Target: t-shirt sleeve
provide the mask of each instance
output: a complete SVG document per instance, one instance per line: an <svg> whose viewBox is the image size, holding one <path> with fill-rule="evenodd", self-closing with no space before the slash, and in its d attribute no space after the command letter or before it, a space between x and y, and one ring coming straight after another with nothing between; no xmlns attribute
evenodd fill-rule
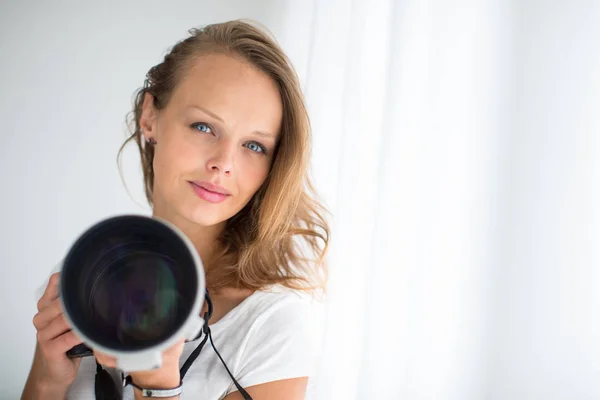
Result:
<svg viewBox="0 0 600 400"><path fill-rule="evenodd" d="M319 338L314 327L315 322L312 311L315 306L309 300L297 298L278 307L267 316L264 316L264 321L254 327L242 352L238 369L235 376L240 386L246 388L251 386L278 380L301 377L309 377L314 375ZM237 390L233 382L229 392Z"/></svg>

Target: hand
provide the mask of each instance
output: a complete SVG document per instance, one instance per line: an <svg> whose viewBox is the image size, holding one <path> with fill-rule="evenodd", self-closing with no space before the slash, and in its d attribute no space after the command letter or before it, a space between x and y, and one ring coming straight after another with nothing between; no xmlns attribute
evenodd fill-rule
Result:
<svg viewBox="0 0 600 400"><path fill-rule="evenodd" d="M140 387L159 389L170 389L178 386L180 382L179 360L184 348L185 339L182 339L162 353L162 366L156 369L141 371L134 371L129 373L133 382ZM94 349L94 355L98 363L106 367L116 368L116 361L115 357L107 355Z"/></svg>
<svg viewBox="0 0 600 400"><path fill-rule="evenodd" d="M82 358L70 359L65 353L73 347L83 342L77 337L67 324L59 298L59 288L60 272L50 276L49 282L44 293L37 303L38 312L33 319L33 324L37 331L37 341L42 359L42 365L38 383L44 386L52 388L68 388L75 379Z"/></svg>

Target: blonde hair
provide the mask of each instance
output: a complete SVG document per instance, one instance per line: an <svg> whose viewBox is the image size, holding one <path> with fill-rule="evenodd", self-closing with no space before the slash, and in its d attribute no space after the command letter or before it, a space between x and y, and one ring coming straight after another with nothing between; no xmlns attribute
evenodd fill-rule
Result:
<svg viewBox="0 0 600 400"><path fill-rule="evenodd" d="M269 174L262 186L245 207L228 221L220 238L221 250L206 268L207 287L212 290L231 287L259 290L273 284L281 284L289 288L305 291L325 290L327 278L325 258L330 236L328 224L324 216L327 211L317 198L308 173L311 147L311 128L298 78L289 60L275 40L267 32L248 22L237 20L189 30L190 36L173 46L162 62L148 70L143 87L136 92L133 111L128 117L132 132L120 148L118 158L128 142L135 142L140 152L146 198L153 205L153 166L154 148L145 144L140 127L143 100L146 93L152 94L156 109L164 108L181 77L196 58L209 52L219 52L241 57L269 76L277 84L283 106L283 115L279 142Z"/></svg>

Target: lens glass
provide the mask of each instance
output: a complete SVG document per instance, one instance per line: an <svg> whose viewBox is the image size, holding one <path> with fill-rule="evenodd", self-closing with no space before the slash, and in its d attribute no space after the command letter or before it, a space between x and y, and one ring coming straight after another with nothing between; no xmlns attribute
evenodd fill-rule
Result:
<svg viewBox="0 0 600 400"><path fill-rule="evenodd" d="M119 350L136 350L155 345L168 338L179 329L188 317L197 295L198 273L193 259L181 238L170 229L149 217L116 217L89 229L76 243L64 261L61 289L70 317L80 330L93 340L107 347Z"/></svg>

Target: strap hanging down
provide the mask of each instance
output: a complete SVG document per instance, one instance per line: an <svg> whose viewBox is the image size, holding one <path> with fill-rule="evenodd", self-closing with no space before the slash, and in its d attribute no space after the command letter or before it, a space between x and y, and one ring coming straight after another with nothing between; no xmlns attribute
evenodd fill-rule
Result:
<svg viewBox="0 0 600 400"><path fill-rule="evenodd" d="M230 371L214 344L210 328L208 323L213 313L213 305L207 290L206 292L205 299L208 306L208 310L204 317L205 321L202 330L205 336L201 343L199 345L190 355L180 370L180 374L182 381L189 368L198 356L206 342L208 337L215 352L221 361L227 372L233 381L235 386L242 395L245 400L252 400L251 396L241 387Z"/></svg>

